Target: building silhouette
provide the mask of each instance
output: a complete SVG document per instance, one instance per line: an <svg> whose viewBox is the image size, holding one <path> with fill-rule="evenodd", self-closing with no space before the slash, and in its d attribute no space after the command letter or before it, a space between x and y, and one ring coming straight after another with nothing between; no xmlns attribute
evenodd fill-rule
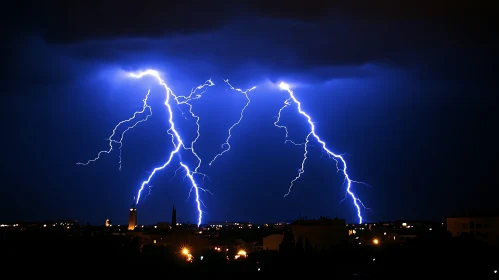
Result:
<svg viewBox="0 0 499 280"><path fill-rule="evenodd" d="M447 218L447 230L451 233L453 237L458 237L479 240L494 246L499 245L499 211L472 210L461 213L457 213L451 217Z"/></svg>
<svg viewBox="0 0 499 280"><path fill-rule="evenodd" d="M299 219L292 223L291 224L292 233L295 239L294 242L296 247L301 247L306 250L311 249L317 251L326 250L333 246L334 246L345 240L348 236L348 231L345 220L336 218L332 219L325 217L321 217L317 219Z"/></svg>
<svg viewBox="0 0 499 280"><path fill-rule="evenodd" d="M176 209L174 205L173 204L172 215L171 227L172 231L176 231L175 230L177 224L176 215Z"/></svg>
<svg viewBox="0 0 499 280"><path fill-rule="evenodd" d="M130 208L128 224L128 230L134 230L137 224L137 210L135 206L135 201L132 205L132 207Z"/></svg>

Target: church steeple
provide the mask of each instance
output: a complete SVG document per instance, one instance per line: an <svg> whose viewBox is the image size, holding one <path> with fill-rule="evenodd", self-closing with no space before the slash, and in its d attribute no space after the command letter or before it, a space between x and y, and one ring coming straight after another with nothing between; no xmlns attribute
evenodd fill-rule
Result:
<svg viewBox="0 0 499 280"><path fill-rule="evenodd" d="M130 208L128 226L128 230L134 230L137 224L137 212L135 199L132 204L132 207Z"/></svg>

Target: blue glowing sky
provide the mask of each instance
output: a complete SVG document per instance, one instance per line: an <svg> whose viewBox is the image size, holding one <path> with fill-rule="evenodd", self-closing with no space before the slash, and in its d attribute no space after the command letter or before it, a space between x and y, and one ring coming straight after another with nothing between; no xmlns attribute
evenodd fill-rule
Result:
<svg viewBox="0 0 499 280"><path fill-rule="evenodd" d="M341 9L287 7L276 17L273 5L265 7L253 6L237 17L228 12L243 11L243 6L229 5L224 12L214 6L201 15L189 12L189 3L167 19L146 2L134 21L129 10L118 8L108 20L98 15L90 22L91 9L77 9L73 17L38 15L8 35L9 79L5 80L2 121L6 132L4 138L1 220L37 220L69 218L98 224L108 218L118 223L126 222L127 211L141 183L155 166L163 163L173 148L168 133L168 115L163 104L165 96L164 89L152 78L128 79L125 72L156 68L174 92L183 95L210 78L216 85L208 89L199 100L192 101L196 113L200 116L201 132L196 148L203 161L200 171L210 176L204 184L214 195L203 195L205 222L227 220L263 222L291 219L301 216L339 216L350 222L356 221L355 209L349 199L340 204L345 195L342 176L336 172L335 163L322 153L317 143L312 141L305 173L287 197L283 197L301 165L303 148L284 143L284 132L274 126L275 116L288 95L276 85L281 81L290 82L297 97L315 122L316 131L335 153L344 155L352 179L368 183L371 187L356 185L353 190L371 210L363 213L367 221L398 219L440 219L454 211L491 204L495 201L498 149L493 136L497 115L497 86L489 76L496 57L489 55L497 43L485 35L477 36L482 26L474 22L472 13L467 22L454 10L441 10L438 17L421 8L402 7L395 11L384 6L365 14L346 5ZM190 184L180 171L172 180L178 162L154 177L151 195L140 202L139 223L169 221L172 204L176 204L178 220L196 222L197 214L193 198L187 199ZM106 139L118 122L129 117L142 106L142 100L149 89L153 116L128 133L124 141L122 171L118 170L118 153L107 155L89 166L77 166L76 162L88 160L107 147ZM240 93L231 90L222 80L227 78L234 87L244 89L257 86L249 95L251 102L240 125L233 130L230 150L209 167L207 163L220 151L229 127L237 120L246 100ZM281 122L289 127L291 140L302 143L307 133L307 123L293 108L284 111ZM184 118L174 107L174 118L181 136L191 140L196 132L194 120ZM195 165L194 159L184 152L182 160ZM127 16L120 24L113 21Z"/></svg>

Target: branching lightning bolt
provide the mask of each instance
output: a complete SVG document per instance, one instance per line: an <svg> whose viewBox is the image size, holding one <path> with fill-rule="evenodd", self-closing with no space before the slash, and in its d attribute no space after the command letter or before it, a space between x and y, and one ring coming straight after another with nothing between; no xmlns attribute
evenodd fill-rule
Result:
<svg viewBox="0 0 499 280"><path fill-rule="evenodd" d="M224 150L215 156L209 164L211 166L219 156L221 156L225 153L229 151L231 147L229 142L232 135L231 133L234 128L241 122L244 116L244 112L251 102L249 98L248 93L256 88L256 85L251 88L244 91L243 90L238 88L234 88L229 82L228 79L223 81L229 85L229 87L233 90L243 93L247 101L245 105L242 110L241 110L239 119L229 128L228 133L228 137L227 137L225 142L220 147Z"/></svg>
<svg viewBox="0 0 499 280"><path fill-rule="evenodd" d="M216 85L209 79L203 84L197 87L193 88L188 96L176 96L175 99L177 101L177 105L182 105L184 104L188 106L190 115L195 119L196 127L196 136L191 142L190 147L186 147L185 150L190 150L192 154L196 157L198 165L194 169L194 174L199 174L203 175L203 183L205 178L207 178L206 174L199 173L198 170L203 162L195 150L195 144L200 136L200 127L199 120L200 122L200 117L196 115L193 111L193 107L191 103L188 103L192 100L200 99L207 88ZM213 194L209 190L199 187L197 187L201 190L210 194ZM194 189L194 184L190 190L187 199L189 199L191 194ZM203 90L201 93L195 93L199 90ZM196 190L196 197L198 192ZM204 205L202 201L200 202Z"/></svg>
<svg viewBox="0 0 499 280"><path fill-rule="evenodd" d="M119 169L121 170L122 159L122 155L121 150L125 134L130 130L136 127L141 122L147 121L148 117L152 115L152 111L151 107L147 103L149 97L150 89L143 100L143 106L141 110L134 112L133 116L128 119L119 122L114 128L111 135L107 139L109 143L109 149L98 152L97 156L93 159L89 160L85 163L81 162L78 162L77 165L87 165L100 159L100 156L105 153L108 154L112 152L113 148L113 144L118 144L120 153L119 160ZM115 136L119 127L125 123L129 123L135 120L137 116L143 114L147 109L149 112L144 119L140 120L136 122L132 125L128 127L123 131L119 140L113 139Z"/></svg>
<svg viewBox="0 0 499 280"><path fill-rule="evenodd" d="M208 190L201 188L195 180L194 175L202 175L204 180L208 176L198 171L203 162L195 150L195 145L200 136L200 117L194 113L193 106L190 101L200 99L207 88L215 85L210 79L200 86L193 88L188 96L176 96L156 70L148 70L135 73L129 73L130 77L139 79L145 76L153 76L165 90L166 96L164 104L168 111L169 115L168 119L169 125L167 132L171 137L173 148L165 162L152 170L146 180L141 183L134 203L139 204L144 187L148 186L150 195L151 187L150 183L156 173L170 165L175 155L179 155L179 166L175 173L182 168L185 172L185 178L189 179L191 186L188 199L194 192L198 215L198 227L201 223L203 216L202 205L204 206L199 194L200 190L211 194ZM281 82L279 86L282 90L286 90L289 94L289 98L285 100L284 104L279 111L274 126L285 130L285 142L304 147L303 159L297 175L290 183L288 191L284 196L289 196L295 182L300 179L305 169L311 137L319 143L323 152L336 162L337 171L343 173L346 190L345 198L350 197L357 210L357 216L361 224L363 220L361 212L361 206L367 209L352 191L352 183L365 184L357 181L351 180L347 172L347 165L342 154L336 154L329 150L326 144L315 132L315 125L310 116L303 110L300 102L286 83ZM126 133L136 127L139 123L147 121L152 114L152 109L147 103L150 93L150 89L143 100L142 110L135 112L132 117L117 123L108 139L110 149L98 152L97 157L86 162L79 162L78 165L87 165L98 160L103 153L109 154L113 151L115 143L119 148L119 167L121 171L123 139ZM310 131L307 135L304 143L298 143L288 139L288 127L280 124L282 110L296 103L298 112L306 119L310 127ZM196 135L188 146L181 137L173 120L172 99L184 116L184 113L179 105L186 105L190 115L195 121L197 127ZM209 164L211 166L217 158L230 150L230 140L232 136L232 131L243 119L245 110L251 102L248 93L257 87L250 88L244 91L233 87L227 80L223 81L229 85L230 89L243 93L247 101L240 113L239 119L229 128L226 140L222 145L222 152L216 155ZM197 159L197 165L192 169L181 160L180 149L188 151ZM126 129L121 132L120 140L115 139L119 128L126 123L130 123ZM137 116L145 114L144 118L137 120Z"/></svg>
<svg viewBox="0 0 499 280"><path fill-rule="evenodd" d="M200 188L194 178L195 174L206 176L207 175L197 172L200 165L200 158L194 151L193 147L198 137L192 142L190 147L185 146L184 142L176 129L173 119L173 112L170 103L171 97L175 100L177 105L186 104L190 107L190 113L196 117L192 112L192 106L187 102L193 99L192 96L194 91L191 93L190 98L183 96L176 96L161 77L157 71L153 70L147 70L137 73L131 73L129 77L137 78L141 78L145 76L153 76L165 90L166 96L164 104L168 110L169 116L168 122L170 126L167 132L171 135L174 149L170 154L166 162L161 166L154 168L146 180L142 182L137 195L136 204L138 204L140 200L141 194L145 186L149 184L156 172L165 168L170 164L173 159L173 157L179 153L181 148L185 150L190 150L193 155L198 159L198 165L192 172L186 164L180 161L180 166L185 170L186 174L190 181L191 185L195 192L195 197L198 213L198 226L201 224L203 215L199 193ZM198 87L200 89L207 85L212 85L211 81ZM199 117L197 117L198 131L199 136Z"/></svg>
<svg viewBox="0 0 499 280"><path fill-rule="evenodd" d="M289 134L288 130L286 126L279 125L278 123L280 122L282 111L287 107L291 105L291 98L288 98L288 99L284 101L284 105L280 108L277 115L276 120L274 123L275 126L277 127L285 130L285 138L288 138ZM294 143L293 141L292 143Z"/></svg>
<svg viewBox="0 0 499 280"><path fill-rule="evenodd" d="M304 146L305 148L304 156L301 167L298 171L298 175L292 180L288 192L284 196L289 195L294 184L301 176L304 172L304 168L307 158L309 138L312 136L321 146L324 151L333 159L336 161L337 170L343 173L345 179L345 183L347 187L346 190L347 195L350 196L356 208L359 221L360 224L364 221L361 212L361 206L365 207L359 198L358 199L351 189L353 183L362 183L351 180L347 172L347 165L342 155L336 154L329 150L326 144L315 132L315 126L310 116L306 112L302 110L301 103L299 102L288 84L281 82L279 85L280 89L285 90L289 93L289 98L284 102L284 106L280 109L277 117L277 121L273 124L278 127L285 129L287 138L288 134L288 130L286 126L279 125L280 118L282 110L291 105L292 102L296 104L298 112L305 117L310 127L310 131L306 138ZM341 167L338 165L341 161Z"/></svg>
<svg viewBox="0 0 499 280"><path fill-rule="evenodd" d="M195 156L198 162L197 166L191 171L189 167L180 160L180 168L183 168L191 183L191 191L194 190L196 198L196 202L198 213L198 227L201 223L202 219L202 213L201 204L203 204L199 196L199 190L208 191L199 187L194 178L194 175L198 175L207 176L197 171L201 164L201 159L194 150L194 145L200 136L199 117L192 112L192 106L189 101L200 98L202 93L196 94L196 91L214 85L210 80L192 90L189 96L176 96L161 77L157 71L153 70L147 70L137 73L130 73L129 76L133 78L141 78L145 76L153 76L166 91L166 99L164 103L169 113L169 128L167 132L172 138L172 143L175 149L170 153L166 162L162 165L153 169L146 180L142 182L135 200L135 204L139 203L142 192L147 184L150 194L151 188L150 183L157 171L162 170L170 164L174 156L178 154L181 148L188 150ZM99 152L97 157L84 163L76 163L80 165L87 165L98 160L103 153L110 154L114 148L113 144L118 144L120 151L120 170L122 159L121 152L124 136L128 131L132 129L141 122L147 121L148 117L152 115L152 109L147 103L150 92L149 90L144 100L143 110L135 112L131 118L119 122L115 127L111 135L108 139L109 143L109 149ZM177 106L184 104L188 106L190 115L196 119L197 131L197 135L190 145L186 146L180 135L176 129L173 119L173 112L170 103L172 97L176 102ZM134 121L138 115L143 114L147 109L149 112L144 119L137 121L132 125L128 126L121 134L120 140L114 139L118 129L121 125Z"/></svg>
<svg viewBox="0 0 499 280"><path fill-rule="evenodd" d="M150 89L146 95L146 99L143 100L144 104L143 108L141 112L142 113L144 112L146 108L149 109L149 114L147 114L145 118L138 121L134 124L131 126L127 127L127 129L123 131L119 142L115 141L116 142L119 144L119 170L121 170L122 164L122 153L123 141L125 133L129 131L131 129L135 128L139 123L147 121L150 116L152 115L152 111L151 107L147 105L147 99L150 93Z"/></svg>

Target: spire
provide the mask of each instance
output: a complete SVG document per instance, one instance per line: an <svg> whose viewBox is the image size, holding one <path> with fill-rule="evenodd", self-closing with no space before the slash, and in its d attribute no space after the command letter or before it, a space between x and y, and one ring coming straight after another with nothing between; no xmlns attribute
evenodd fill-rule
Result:
<svg viewBox="0 0 499 280"><path fill-rule="evenodd" d="M173 205L172 212L172 216L171 227L172 231L175 231L177 221L176 220L176 212L175 205Z"/></svg>
<svg viewBox="0 0 499 280"><path fill-rule="evenodd" d="M136 207L136 202L134 197L132 204L132 207L130 208L135 209Z"/></svg>

